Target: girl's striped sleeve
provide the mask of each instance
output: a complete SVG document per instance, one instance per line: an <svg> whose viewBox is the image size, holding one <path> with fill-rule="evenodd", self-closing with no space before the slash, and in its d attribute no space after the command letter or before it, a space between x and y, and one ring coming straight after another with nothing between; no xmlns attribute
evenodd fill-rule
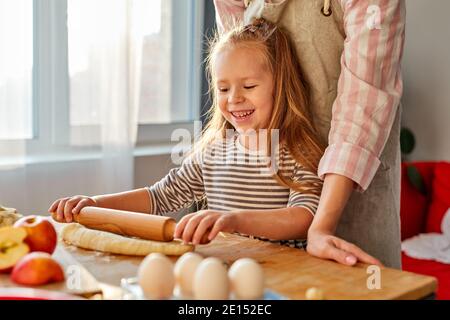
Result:
<svg viewBox="0 0 450 320"><path fill-rule="evenodd" d="M197 152L184 160L181 167L172 169L164 178L152 186L147 188L152 204L152 214L164 215L165 213L176 212L191 205L196 201L200 200L204 197L205 193L203 182L202 169L202 156L201 152Z"/></svg>
<svg viewBox="0 0 450 320"><path fill-rule="evenodd" d="M293 180L295 182L303 181L307 181L312 182L315 187L315 192L299 192L291 189L288 202L288 207L302 207L306 209L314 216L317 210L320 198L320 194L323 184L322 180L318 176L312 172L297 164L295 166Z"/></svg>

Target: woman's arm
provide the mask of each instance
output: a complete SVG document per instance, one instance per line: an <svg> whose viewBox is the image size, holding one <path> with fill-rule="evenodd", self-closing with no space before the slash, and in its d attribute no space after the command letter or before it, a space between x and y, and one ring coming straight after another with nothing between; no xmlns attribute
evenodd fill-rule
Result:
<svg viewBox="0 0 450 320"><path fill-rule="evenodd" d="M325 177L320 203L313 222L308 232L308 240L307 251L312 255L320 258L331 259L346 265L354 265L358 260L365 263L372 264L381 265L380 261L369 255L353 244L334 236L337 226L339 220L347 202L356 185L352 180L344 176L333 174L327 174Z"/></svg>
<svg viewBox="0 0 450 320"><path fill-rule="evenodd" d="M344 176L333 174L329 174L325 178L320 200L316 215L310 229L314 229L328 233L334 234L341 216L346 204L352 193L356 184L350 179Z"/></svg>
<svg viewBox="0 0 450 320"><path fill-rule="evenodd" d="M357 183L356 189L362 192L367 190L381 164L380 157L389 137L399 105L403 90L401 71L401 63L405 33L405 0L377 1L343 1L344 19L344 25L346 37L341 58L341 72L337 88L337 96L333 104L331 126L328 138L328 146L319 164L318 175L323 178L328 174L337 174L345 176Z"/></svg>
<svg viewBox="0 0 450 320"><path fill-rule="evenodd" d="M183 217L177 225L174 236L181 239L187 243L199 244L205 235L209 232L208 240L213 240L219 232L237 232L243 234L267 238L274 240L305 239L307 235L307 231L313 219L312 215L307 209L300 207L291 207L269 210L238 210L229 212L206 210L190 214Z"/></svg>
<svg viewBox="0 0 450 320"><path fill-rule="evenodd" d="M332 259L347 265L354 265L358 260L368 263L379 264L378 260L370 256L354 245L333 236L343 210L354 188L362 192L368 188L380 165L379 157L383 150L391 129L402 93L402 83L400 65L403 49L405 26L405 0L400 0L380 2L374 1L343 1L344 21L346 39L341 60L341 74L339 80L337 97L333 106L332 122L329 138L329 145L319 165L318 175L324 179L324 188L316 218L308 233L308 253L321 258ZM368 12L380 14L383 18L378 21L375 16L366 17Z"/></svg>

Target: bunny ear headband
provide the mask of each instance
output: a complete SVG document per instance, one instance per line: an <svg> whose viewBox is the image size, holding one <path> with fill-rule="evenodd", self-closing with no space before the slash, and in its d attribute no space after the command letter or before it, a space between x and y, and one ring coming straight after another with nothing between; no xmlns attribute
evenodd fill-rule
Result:
<svg viewBox="0 0 450 320"><path fill-rule="evenodd" d="M262 17L263 12L265 4L265 0L244 0L244 4L246 8L244 15L244 24L245 28L251 32L256 32L261 29L266 36L266 38L270 38L276 28L269 26ZM270 27L273 30L269 30Z"/></svg>

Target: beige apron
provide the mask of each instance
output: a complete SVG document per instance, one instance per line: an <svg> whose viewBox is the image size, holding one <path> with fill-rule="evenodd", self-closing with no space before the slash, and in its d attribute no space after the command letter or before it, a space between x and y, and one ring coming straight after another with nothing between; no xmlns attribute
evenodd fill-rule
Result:
<svg viewBox="0 0 450 320"><path fill-rule="evenodd" d="M296 46L300 62L311 89L312 108L314 115L314 121L323 139L327 140L331 123L332 107L337 95L337 85L340 74L340 60L343 50L345 35L343 24L343 12L339 0L331 0L331 15L327 16L322 13L322 9L327 5L329 1L319 0L290 0L275 4L265 3L263 17L284 27L290 34ZM400 122L400 106L399 108L389 138L380 159L381 164L369 188L363 194L354 191L339 222L336 235L357 245L370 254L381 260L387 267L401 268L400 215L400 148L399 144Z"/></svg>

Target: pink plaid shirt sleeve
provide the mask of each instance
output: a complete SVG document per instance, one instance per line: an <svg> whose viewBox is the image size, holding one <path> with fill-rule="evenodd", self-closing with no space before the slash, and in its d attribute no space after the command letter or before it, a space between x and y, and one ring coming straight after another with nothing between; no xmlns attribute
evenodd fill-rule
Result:
<svg viewBox="0 0 450 320"><path fill-rule="evenodd" d="M387 141L392 127L403 90L400 65L403 50L405 25L405 5L404 0L379 0L361 1L341 0L344 13L344 27L346 34L343 53L341 59L341 74L339 79L337 97L333 105L331 129L329 135L329 144L319 165L318 175L323 179L326 174L336 173L347 177L359 184L357 190L362 192L367 189L376 173L380 164L379 158Z"/></svg>

